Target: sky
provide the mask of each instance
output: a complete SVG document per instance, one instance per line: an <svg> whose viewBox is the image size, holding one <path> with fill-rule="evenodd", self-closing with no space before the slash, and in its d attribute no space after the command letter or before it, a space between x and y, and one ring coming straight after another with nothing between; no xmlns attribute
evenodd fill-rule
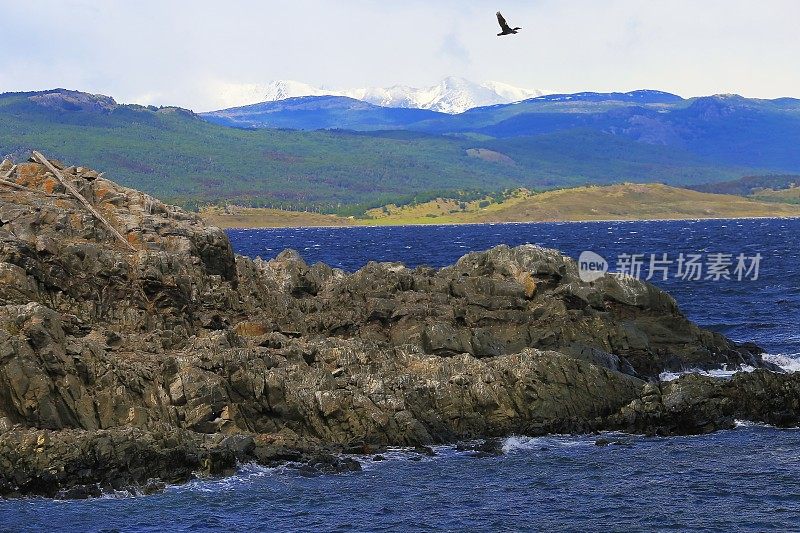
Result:
<svg viewBox="0 0 800 533"><path fill-rule="evenodd" d="M404 85L429 87L447 76L458 76L479 82L494 80L525 88L562 92L660 89L689 97L730 92L759 98L800 97L800 31L800 1L794 0L359 0L0 0L0 92L66 88L109 95L124 103L176 105L202 112L230 105L230 89L281 80L294 80L328 88ZM499 38L495 11L501 10L511 25L524 27L520 35Z"/></svg>

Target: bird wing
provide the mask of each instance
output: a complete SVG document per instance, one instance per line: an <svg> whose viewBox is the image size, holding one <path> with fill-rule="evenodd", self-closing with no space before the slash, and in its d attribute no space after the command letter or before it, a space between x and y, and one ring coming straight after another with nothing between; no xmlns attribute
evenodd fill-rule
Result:
<svg viewBox="0 0 800 533"><path fill-rule="evenodd" d="M511 31L511 29L502 15L501 12L497 12L497 18L501 28L504 31Z"/></svg>

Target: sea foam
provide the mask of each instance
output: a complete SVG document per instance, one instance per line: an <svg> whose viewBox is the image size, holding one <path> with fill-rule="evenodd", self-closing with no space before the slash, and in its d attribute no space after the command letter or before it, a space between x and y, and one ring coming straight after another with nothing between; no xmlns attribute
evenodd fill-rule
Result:
<svg viewBox="0 0 800 533"><path fill-rule="evenodd" d="M752 372L756 369L748 364L734 369L728 369L726 366L721 369L708 370L694 369L690 369L678 372L662 372L659 376L659 380L666 382L673 381L685 375L692 374L718 378L730 378L735 374L741 372Z"/></svg>
<svg viewBox="0 0 800 533"><path fill-rule="evenodd" d="M729 378L740 372L753 372L755 368L747 364L737 368L731 369L724 367L720 369L711 370L691 369L678 372L664 372L659 375L659 379L666 382L675 380L684 375L693 374L719 378ZM793 354L763 354L762 358L765 362L773 364L779 367L784 371L788 373L794 373L800 371L800 352Z"/></svg>
<svg viewBox="0 0 800 533"><path fill-rule="evenodd" d="M794 354L764 354L762 357L764 361L777 365L787 372L792 373L800 371L800 353L796 353Z"/></svg>

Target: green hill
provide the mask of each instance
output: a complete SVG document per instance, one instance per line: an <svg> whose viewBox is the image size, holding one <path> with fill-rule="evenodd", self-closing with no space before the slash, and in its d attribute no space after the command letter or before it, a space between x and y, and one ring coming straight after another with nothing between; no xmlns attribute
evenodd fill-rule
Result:
<svg viewBox="0 0 800 533"><path fill-rule="evenodd" d="M118 182L182 205L231 202L243 205L300 208L347 214L403 200L409 196L431 191L477 189L491 191L517 187L540 188L589 183L632 181L690 184L737 178L754 170L713 164L675 147L648 145L596 131L579 130L501 140L407 132L360 133L335 131L242 130L211 124L186 109L118 105L112 98L71 91L57 90L35 93L12 93L0 95L0 153L24 159L33 148L50 156L99 169ZM496 157L474 157L486 150L498 153Z"/></svg>
<svg viewBox="0 0 800 533"><path fill-rule="evenodd" d="M777 191L800 187L800 175L793 174L785 175L746 176L735 180L695 185L688 188L703 192L738 195L743 196L749 196L758 193L759 191L769 189Z"/></svg>

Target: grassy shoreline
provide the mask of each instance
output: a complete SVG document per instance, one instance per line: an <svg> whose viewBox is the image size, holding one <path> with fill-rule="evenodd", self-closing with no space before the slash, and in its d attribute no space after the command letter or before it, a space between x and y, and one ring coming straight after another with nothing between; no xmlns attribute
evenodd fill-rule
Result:
<svg viewBox="0 0 800 533"><path fill-rule="evenodd" d="M392 226L417 225L441 225L499 223L667 220L758 218L800 218L800 205L763 201L739 196L705 193L655 184L622 184L609 186L592 186L537 193L524 192L503 202L483 205L478 201L462 204L460 209L453 209L460 204L453 200L439 199L417 205L398 207L392 205L369 211L370 218L359 218L303 212L269 209L234 207L205 209L200 213L209 223L224 228Z"/></svg>

